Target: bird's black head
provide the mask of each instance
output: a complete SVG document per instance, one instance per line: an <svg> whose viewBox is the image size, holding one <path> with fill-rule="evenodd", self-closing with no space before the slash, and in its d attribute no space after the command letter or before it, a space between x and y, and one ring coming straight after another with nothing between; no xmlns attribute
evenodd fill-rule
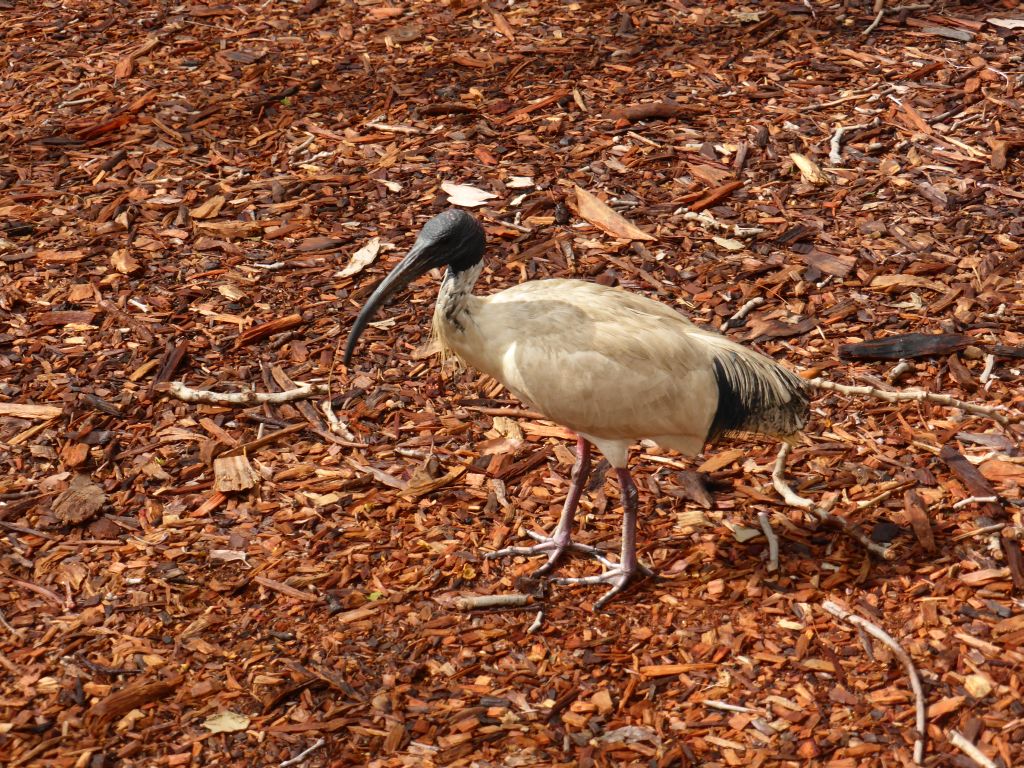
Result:
<svg viewBox="0 0 1024 768"><path fill-rule="evenodd" d="M483 228L471 214L459 209L450 209L431 218L423 227L409 252L378 286L357 317L348 337L344 357L344 365L348 365L359 337L378 309L394 294L422 275L434 268L447 267L454 272L461 272L474 266L482 260L485 246L485 236Z"/></svg>
<svg viewBox="0 0 1024 768"><path fill-rule="evenodd" d="M436 267L447 266L457 273L478 264L483 257L485 245L485 233L478 221L469 213L460 209L449 209L435 216L425 223L406 259L411 259L416 253L419 260L428 264L420 274Z"/></svg>

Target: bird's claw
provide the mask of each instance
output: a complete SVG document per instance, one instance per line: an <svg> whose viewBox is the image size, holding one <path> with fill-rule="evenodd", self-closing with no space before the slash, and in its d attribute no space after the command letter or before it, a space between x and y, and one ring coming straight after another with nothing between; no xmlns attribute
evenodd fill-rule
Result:
<svg viewBox="0 0 1024 768"><path fill-rule="evenodd" d="M595 547L575 542L571 540L563 541L528 530L528 535L539 543L531 546L513 546L485 554L484 558L488 560L511 556L532 556L547 554L549 560L531 575L535 577L543 576L549 574L568 551L574 551L593 556L607 566L609 562L603 557L603 551Z"/></svg>
<svg viewBox="0 0 1024 768"><path fill-rule="evenodd" d="M595 603L595 609L600 609L614 597L624 591L638 576L652 577L656 575L650 568L638 563L635 569L627 570L617 563L613 563L602 557L598 557L599 561L608 569L597 575L582 577L560 577L551 580L557 585L585 585L610 584L612 588Z"/></svg>
<svg viewBox="0 0 1024 768"><path fill-rule="evenodd" d="M569 540L560 550L561 552L572 551L590 555L600 559L605 553L599 548ZM553 544L557 550L558 545L552 537L545 536L533 531L527 531L527 535L539 542L541 546L549 544ZM534 549L531 547L524 549Z"/></svg>

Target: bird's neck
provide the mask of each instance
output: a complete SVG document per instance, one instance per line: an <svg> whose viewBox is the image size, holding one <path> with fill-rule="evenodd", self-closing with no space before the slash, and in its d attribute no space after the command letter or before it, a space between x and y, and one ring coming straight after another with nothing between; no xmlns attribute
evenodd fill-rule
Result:
<svg viewBox="0 0 1024 768"><path fill-rule="evenodd" d="M480 300L472 294L472 289L481 271L482 263L478 263L466 269L457 272L449 268L442 282L433 317L433 333L443 358L452 355L464 361L472 346L471 340L474 323L472 315L474 307Z"/></svg>
<svg viewBox="0 0 1024 768"><path fill-rule="evenodd" d="M435 312L435 318L457 331L462 330L467 322L472 300L472 290L482 270L482 261L462 270L455 271L450 268L447 270L440 289Z"/></svg>

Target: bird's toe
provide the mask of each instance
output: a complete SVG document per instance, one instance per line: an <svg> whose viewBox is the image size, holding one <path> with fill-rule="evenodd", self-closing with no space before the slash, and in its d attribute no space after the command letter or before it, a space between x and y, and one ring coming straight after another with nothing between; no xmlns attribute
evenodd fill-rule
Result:
<svg viewBox="0 0 1024 768"><path fill-rule="evenodd" d="M606 566L607 570L597 575L582 577L565 577L553 579L555 584L573 586L607 584L612 588L595 603L595 609L600 609L614 597L622 592L634 582L640 576L650 577L656 575L651 569L638 563L636 568L627 570L615 563L609 561L602 557L597 558Z"/></svg>
<svg viewBox="0 0 1024 768"><path fill-rule="evenodd" d="M595 557L600 562L608 568L614 565L604 557L603 551L590 545L580 544L569 539L562 539L528 531L527 534L538 543L530 546L514 546L484 554L484 559L491 560L511 556L528 556L547 555L548 561L531 575L536 578L550 574L568 551L578 552Z"/></svg>

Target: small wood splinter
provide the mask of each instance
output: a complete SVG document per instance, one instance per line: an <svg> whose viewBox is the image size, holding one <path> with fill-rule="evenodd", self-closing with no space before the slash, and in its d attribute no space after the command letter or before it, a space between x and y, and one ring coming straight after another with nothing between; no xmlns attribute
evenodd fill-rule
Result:
<svg viewBox="0 0 1024 768"><path fill-rule="evenodd" d="M302 762L314 752L322 747L326 744L326 739L322 737L309 747L293 757L284 761L279 764L279 768L289 768L297 765Z"/></svg>
<svg viewBox="0 0 1024 768"><path fill-rule="evenodd" d="M979 748L956 730L951 730L947 735L948 741L962 751L973 761L982 768L997 768L996 763L981 752Z"/></svg>

